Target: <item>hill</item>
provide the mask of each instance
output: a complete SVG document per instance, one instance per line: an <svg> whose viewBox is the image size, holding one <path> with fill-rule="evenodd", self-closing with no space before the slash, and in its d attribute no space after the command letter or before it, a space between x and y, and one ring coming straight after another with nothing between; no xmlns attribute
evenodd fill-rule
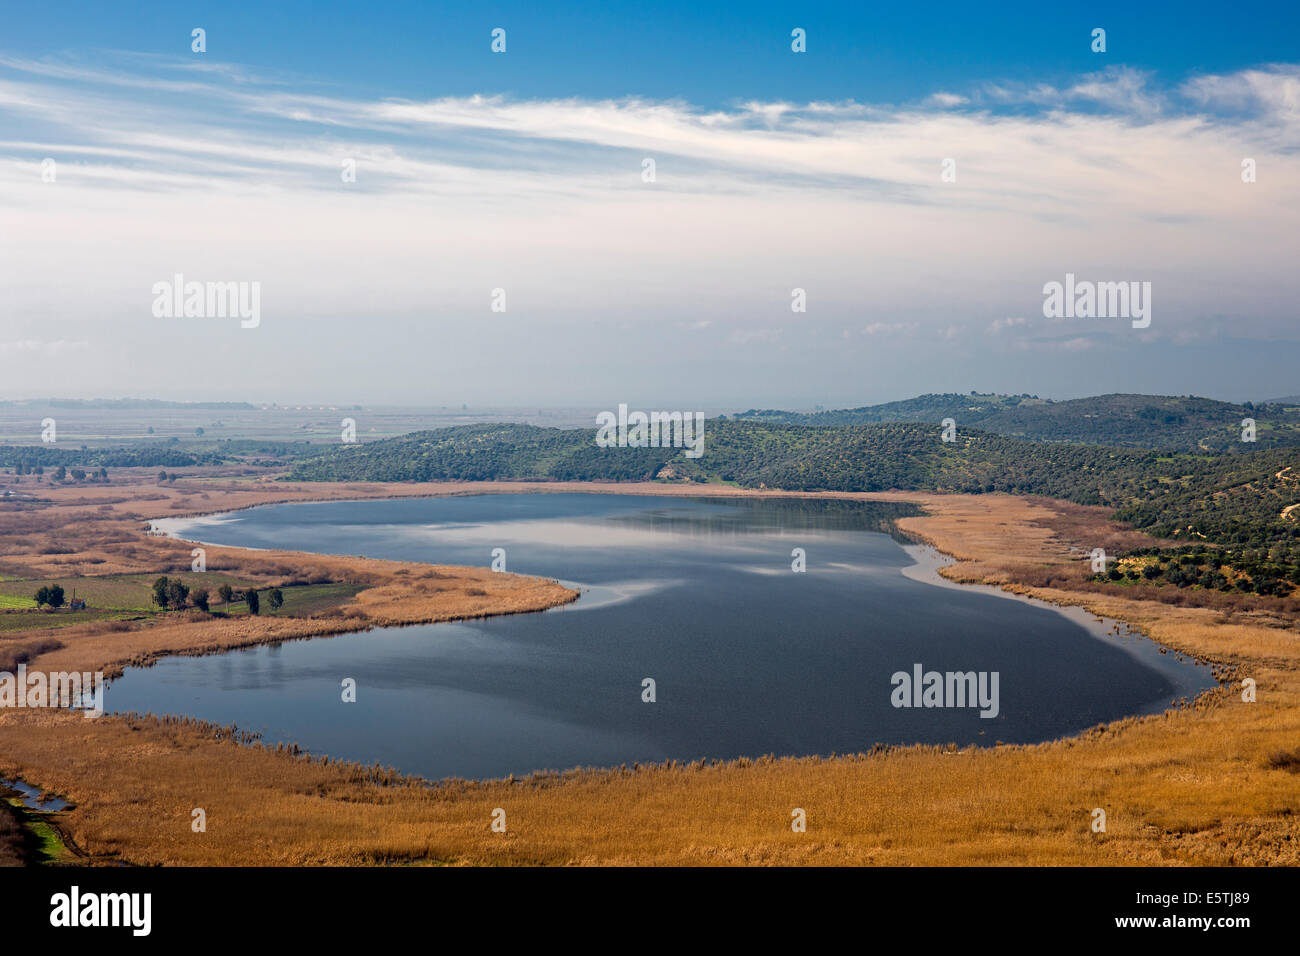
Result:
<svg viewBox="0 0 1300 956"><path fill-rule="evenodd" d="M1241 441L1243 418L1256 420L1256 447L1300 447L1300 408L1281 403L1239 405L1206 398L1114 394L1062 401L1044 400L1031 395L962 394L927 394L913 399L851 409L808 413L752 409L735 417L745 420L819 427L891 422L937 423L944 418L953 418L960 426L1033 441L1089 444L1193 452L1244 451L1249 443Z"/></svg>
<svg viewBox="0 0 1300 956"><path fill-rule="evenodd" d="M553 480L620 481L662 478L789 490L879 491L888 489L1041 495L1114 508L1119 518L1158 535L1230 545L1249 552L1248 558L1300 568L1300 524L1287 509L1300 503L1300 453L1294 449L1253 447L1235 454L1169 454L1148 450L1046 443L959 428L955 443L942 442L938 425L903 423L818 427L718 419L708 422L703 456L690 460L678 449L598 448L594 430L565 430L519 425L448 428L359 445L339 446L295 463L290 476L298 480L345 481Z"/></svg>

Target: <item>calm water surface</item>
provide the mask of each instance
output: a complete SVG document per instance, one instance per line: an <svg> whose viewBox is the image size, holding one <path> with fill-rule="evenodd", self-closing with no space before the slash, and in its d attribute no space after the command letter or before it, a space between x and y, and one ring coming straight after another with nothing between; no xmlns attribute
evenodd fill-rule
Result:
<svg viewBox="0 0 1300 956"><path fill-rule="evenodd" d="M557 578L583 590L578 603L546 612L470 622L387 629L207 656L166 659L151 668L131 669L105 691L108 710L186 714L262 732L268 741L293 741L315 753L388 765L429 777L494 777L542 769L743 755L856 753L878 742L1027 742L1055 738L1124 715L1157 710L1214 684L1208 668L1164 654L1138 635L1115 636L1042 605L927 582L911 552L887 532L901 506L828 501L695 499L621 495L540 493L270 506L209 518L158 522L169 532L208 543L487 566L494 548L505 548L508 570ZM1000 714L987 720L974 709L902 709L891 706L891 675L920 663L929 671L999 671ZM357 680L357 703L341 702L340 681ZM807 572L791 572L793 548L806 551ZM642 681L655 679L657 702L642 702Z"/></svg>

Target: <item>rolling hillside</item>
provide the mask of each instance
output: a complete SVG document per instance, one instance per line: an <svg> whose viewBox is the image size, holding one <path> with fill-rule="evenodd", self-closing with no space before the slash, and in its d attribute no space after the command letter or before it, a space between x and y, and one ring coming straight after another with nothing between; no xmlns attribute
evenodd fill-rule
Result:
<svg viewBox="0 0 1300 956"><path fill-rule="evenodd" d="M942 442L938 425L903 423L821 427L716 419L708 422L703 456L688 460L679 449L599 448L592 430L561 430L522 425L464 426L332 449L297 463L290 474L293 479L331 481L541 480L629 481L661 478L788 490L876 491L893 489L1042 495L1115 509L1119 518L1163 536L1249 548L1256 559L1300 566L1300 522L1291 506L1300 504L1300 449L1253 447L1235 454L1170 454L1147 450L1044 443L960 428L955 443Z"/></svg>
<svg viewBox="0 0 1300 956"><path fill-rule="evenodd" d="M1177 451L1248 451L1249 443L1241 442L1242 420L1250 417L1256 421L1256 447L1300 447L1300 406L1281 404L1240 405L1204 398L1114 394L1056 402L1027 395L1015 396L948 393L926 395L907 400L860 408L812 413L800 413L770 410L750 410L735 417L769 423L832 426L890 422L937 422L951 416L960 426L1035 441L1092 444Z"/></svg>

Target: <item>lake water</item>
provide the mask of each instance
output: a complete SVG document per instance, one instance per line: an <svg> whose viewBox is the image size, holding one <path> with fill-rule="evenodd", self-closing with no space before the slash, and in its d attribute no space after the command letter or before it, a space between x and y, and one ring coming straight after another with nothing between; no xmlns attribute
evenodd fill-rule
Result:
<svg viewBox="0 0 1300 956"><path fill-rule="evenodd" d="M1207 667L1166 654L1138 635L1110 635L1080 611L1071 617L1045 605L934 583L919 548L907 548L889 532L893 518L910 511L895 505L789 499L709 499L603 494L540 493L270 506L207 518L157 521L167 532L209 543L484 566L503 548L508 570L557 578L583 591L577 603L535 614L372 631L199 657L168 658L149 668L132 668L105 690L108 710L184 714L263 733L267 741L293 741L314 753L391 766L427 777L489 778L538 770L684 759L863 751L876 743L1029 742L1054 738L1129 714L1152 712L1215 684ZM894 707L892 674L925 671L998 672L998 714L984 719L976 707ZM341 701L342 679L357 681L357 702ZM791 571L795 547L806 553L806 572ZM656 702L643 702L643 679L654 679Z"/></svg>

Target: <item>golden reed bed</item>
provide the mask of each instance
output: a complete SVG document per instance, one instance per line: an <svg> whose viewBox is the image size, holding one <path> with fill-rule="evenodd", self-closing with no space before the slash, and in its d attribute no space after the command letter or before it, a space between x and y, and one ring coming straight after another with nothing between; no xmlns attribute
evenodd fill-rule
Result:
<svg viewBox="0 0 1300 956"><path fill-rule="evenodd" d="M1296 623L1277 610L1177 606L1089 590L1076 548L1131 546L1148 539L1109 523L1103 510L1017 497L890 493L839 497L917 502L927 514L901 521L904 529L961 560L943 572L956 581L986 581L1139 625L1163 645L1216 662L1233 682L1248 675L1258 683L1258 700L1245 704L1235 683L1162 715L1121 720L1073 738L1039 745L959 750L921 746L832 758L765 758L722 763L583 770L517 780L429 785L380 769L316 760L233 741L216 729L177 718L85 718L52 712L0 711L0 775L20 776L75 803L62 827L90 859L148 864L1076 864L1295 864L1300 862L1300 666ZM33 659L32 668L111 670L168 653L205 651L385 624L537 609L572 599L572 593L552 582L466 569L212 547L208 563L270 584L291 567L370 586L329 620L176 620L118 634L92 624L56 633L64 647ZM149 517L212 512L280 501L567 489L660 494L774 494L715 487L507 483L415 485L238 482L217 476L158 486L141 474L95 489L58 489L40 509L2 517L0 561L50 574L178 571L189 566L189 546L143 535ZM55 556L42 554L50 536L77 551ZM806 810L807 832L791 831L791 810ZM192 809L206 811L207 832L191 831ZM1091 832L1092 810L1108 814L1105 834ZM506 810L506 833L490 829L494 809ZM0 638L0 649L33 636Z"/></svg>

